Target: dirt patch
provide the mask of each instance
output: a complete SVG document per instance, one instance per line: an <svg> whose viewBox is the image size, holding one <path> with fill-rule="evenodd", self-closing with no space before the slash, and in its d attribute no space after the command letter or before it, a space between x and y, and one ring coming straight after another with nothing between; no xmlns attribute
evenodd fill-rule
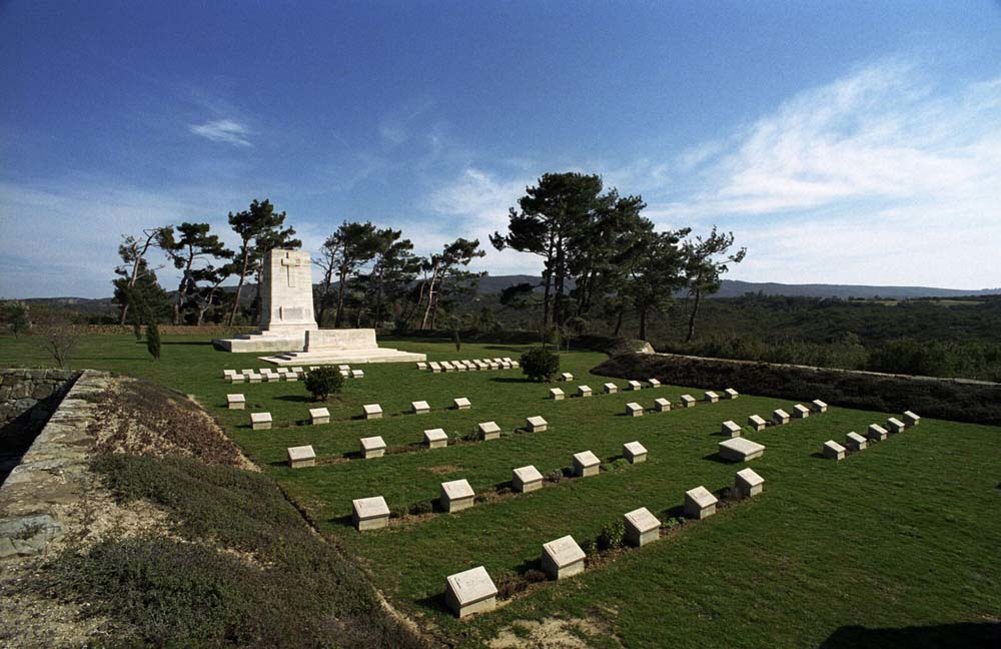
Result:
<svg viewBox="0 0 1001 649"><path fill-rule="evenodd" d="M585 619L546 618L540 621L519 620L504 628L486 645L491 649L587 649L593 646L590 641L599 637L607 639L608 631L595 620Z"/></svg>
<svg viewBox="0 0 1001 649"><path fill-rule="evenodd" d="M451 473L462 471L463 467L455 465L436 465L438 466L425 467L421 467L420 470L427 471L437 475L441 475Z"/></svg>
<svg viewBox="0 0 1001 649"><path fill-rule="evenodd" d="M193 398L181 396L153 383L136 379L124 378L112 382L98 397L98 406L95 419L88 430L95 436L95 451L159 457L178 455L194 458L211 465L223 465L255 471L259 470L231 441L214 421Z"/></svg>

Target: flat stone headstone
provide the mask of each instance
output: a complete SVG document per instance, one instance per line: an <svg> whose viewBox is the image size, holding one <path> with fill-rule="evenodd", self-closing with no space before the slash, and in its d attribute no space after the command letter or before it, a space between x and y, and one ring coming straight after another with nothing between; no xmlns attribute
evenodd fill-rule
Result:
<svg viewBox="0 0 1001 649"><path fill-rule="evenodd" d="M627 389L631 391L636 391L641 390L643 386L641 382L636 380L628 380L627 383Z"/></svg>
<svg viewBox="0 0 1001 649"><path fill-rule="evenodd" d="M423 362L418 362L417 361L416 366L418 370L424 371L428 369L428 364L429 363L421 361Z"/></svg>
<svg viewBox="0 0 1001 649"><path fill-rule="evenodd" d="M263 378L261 374L255 372L251 372L246 375L248 382L252 384L257 384L261 383L262 379Z"/></svg>
<svg viewBox="0 0 1001 649"><path fill-rule="evenodd" d="M257 413L252 413L251 416L252 430L269 430L272 426L272 415L268 412L259 412Z"/></svg>
<svg viewBox="0 0 1001 649"><path fill-rule="evenodd" d="M224 379L236 374L237 373L235 369L224 369L223 372L223 377Z"/></svg>
<svg viewBox="0 0 1001 649"><path fill-rule="evenodd" d="M572 373L568 372L563 372L561 375L561 380L565 382L571 382L574 380L574 376Z"/></svg>
<svg viewBox="0 0 1001 649"><path fill-rule="evenodd" d="M440 363L436 362L429 362L429 368L432 373L441 373L442 369Z"/></svg>
<svg viewBox="0 0 1001 649"><path fill-rule="evenodd" d="M448 443L448 435L442 428L437 428L423 431L425 445L430 449L447 447Z"/></svg>
<svg viewBox="0 0 1001 649"><path fill-rule="evenodd" d="M743 497L752 497L760 494L763 490L764 479L751 468L744 468L736 473L735 478L735 490Z"/></svg>
<svg viewBox="0 0 1001 649"><path fill-rule="evenodd" d="M300 376L296 374L291 372L289 372L285 374L285 378L286 382L297 382Z"/></svg>
<svg viewBox="0 0 1001 649"><path fill-rule="evenodd" d="M684 394L679 397L680 404L682 408L690 408L696 406L696 401L692 395Z"/></svg>
<svg viewBox="0 0 1001 649"><path fill-rule="evenodd" d="M797 404L793 406L792 411L793 417L797 419L803 419L808 418L810 414L810 410L805 406L801 404Z"/></svg>
<svg viewBox="0 0 1001 649"><path fill-rule="evenodd" d="M350 365L348 364L340 364L337 366L339 371L340 370L345 371L350 371L351 369Z"/></svg>
<svg viewBox="0 0 1001 649"><path fill-rule="evenodd" d="M648 384L651 389L656 389L661 387L662 386L661 382L657 379L655 378L652 378L648 379Z"/></svg>
<svg viewBox="0 0 1001 649"><path fill-rule="evenodd" d="M316 425L328 424L330 420L330 413L328 409L324 407L322 408L309 409L310 420L311 424Z"/></svg>
<svg viewBox="0 0 1001 649"><path fill-rule="evenodd" d="M246 400L244 394L227 394L227 403L228 409L237 410L241 410L245 409Z"/></svg>
<svg viewBox="0 0 1001 649"><path fill-rule="evenodd" d="M512 487L516 492L525 493L533 491L542 488L543 476L533 465L526 466L517 468L512 471Z"/></svg>
<svg viewBox="0 0 1001 649"><path fill-rule="evenodd" d="M304 445L306 446L287 447L287 454L290 468L299 468L315 466L316 460L316 455L312 445Z"/></svg>
<svg viewBox="0 0 1001 649"><path fill-rule="evenodd" d="M726 420L721 425L721 435L732 438L736 437L740 437L742 433L741 427L732 420Z"/></svg>
<svg viewBox="0 0 1001 649"><path fill-rule="evenodd" d="M586 385L582 385L577 387L577 396L584 398L592 396L592 389Z"/></svg>
<svg viewBox="0 0 1001 649"><path fill-rule="evenodd" d="M498 424L492 420L488 422L483 422L478 424L477 428L480 438L485 441L499 439L501 435L501 430Z"/></svg>
<svg viewBox="0 0 1001 649"><path fill-rule="evenodd" d="M471 408L471 404L470 399L463 397L453 399L453 407L457 410L467 410Z"/></svg>
<svg viewBox="0 0 1001 649"><path fill-rule="evenodd" d="M622 452L624 457L632 464L641 463L647 461L648 450L638 441L633 441L624 444Z"/></svg>
<svg viewBox="0 0 1001 649"><path fill-rule="evenodd" d="M571 535L567 535L544 544L541 562L543 570L553 578L559 580L584 572L586 555Z"/></svg>
<svg viewBox="0 0 1001 649"><path fill-rule="evenodd" d="M551 388L549 392L550 399L555 400L565 400L565 394L563 390L559 388Z"/></svg>
<svg viewBox="0 0 1001 649"><path fill-rule="evenodd" d="M723 459L736 462L753 460L762 456L766 448L764 445L758 443L743 437L737 437L718 443L718 450L719 454Z"/></svg>
<svg viewBox="0 0 1001 649"><path fill-rule="evenodd" d="M386 502L382 496L378 496L352 500L353 520L355 526L358 531L367 531L387 527L390 515L390 511Z"/></svg>
<svg viewBox="0 0 1001 649"><path fill-rule="evenodd" d="M816 413L826 413L828 408L828 404L822 400L816 399L811 402L810 406L812 410Z"/></svg>
<svg viewBox="0 0 1001 649"><path fill-rule="evenodd" d="M877 424L870 424L867 430L867 435L870 441L881 441L885 440L888 434L885 428Z"/></svg>
<svg viewBox="0 0 1001 649"><path fill-rule="evenodd" d="M271 382L281 382L282 375L273 372L267 371L269 372L262 372L262 376L264 377L264 382L270 383Z"/></svg>
<svg viewBox="0 0 1001 649"><path fill-rule="evenodd" d="M846 450L845 447L833 440L828 440L823 444L822 451L825 458L832 459L839 461L844 459Z"/></svg>
<svg viewBox="0 0 1001 649"><path fill-rule="evenodd" d="M475 494L467 479L460 479L441 483L440 503L443 510L450 513L458 512L471 507L474 505Z"/></svg>
<svg viewBox="0 0 1001 649"><path fill-rule="evenodd" d="M916 426L920 423L921 417L909 410L908 410L903 413L903 421L909 426Z"/></svg>
<svg viewBox="0 0 1001 649"><path fill-rule="evenodd" d="M788 424L790 420L790 415L785 411L781 409L775 409L772 414L772 419L773 423L780 425L784 424Z"/></svg>
<svg viewBox="0 0 1001 649"><path fill-rule="evenodd" d="M767 421L759 415L755 414L748 417L748 424L753 430L757 432L763 430L767 427Z"/></svg>
<svg viewBox="0 0 1001 649"><path fill-rule="evenodd" d="M714 514L718 500L716 497L703 486L699 486L690 490L685 493L684 510L685 516L692 519L701 520Z"/></svg>
<svg viewBox="0 0 1001 649"><path fill-rule="evenodd" d="M360 369L353 369L355 370L351 370L351 378L356 379L360 379L364 378L364 371Z"/></svg>
<svg viewBox="0 0 1001 649"><path fill-rule="evenodd" d="M739 392L732 388L726 388L723 392L725 398L731 400L739 398Z"/></svg>
<svg viewBox="0 0 1001 649"><path fill-rule="evenodd" d="M450 361L442 361L441 364L442 369L446 372L451 372L455 370L455 369L453 365Z"/></svg>
<svg viewBox="0 0 1001 649"><path fill-rule="evenodd" d="M667 399L662 397L654 400L654 407L657 412L666 412L671 411L672 403Z"/></svg>
<svg viewBox="0 0 1001 649"><path fill-rule="evenodd" d="M853 431L846 434L845 445L849 450L856 451L866 450L867 446L867 439Z"/></svg>
<svg viewBox="0 0 1001 649"><path fill-rule="evenodd" d="M350 373L351 375L350 370L345 370L341 369L343 370L339 370L339 374L344 378L351 378Z"/></svg>
<svg viewBox="0 0 1001 649"><path fill-rule="evenodd" d="M574 454L572 458L574 474L580 477L588 477L598 475L600 468L600 460L592 451L588 450Z"/></svg>
<svg viewBox="0 0 1001 649"><path fill-rule="evenodd" d="M304 368L300 366L293 366L291 369L292 372L298 375L303 375L305 372Z"/></svg>
<svg viewBox="0 0 1001 649"><path fill-rule="evenodd" d="M430 411L430 407L429 403L425 400L421 400L417 401L413 401L411 404L411 409L413 414L428 414Z"/></svg>
<svg viewBox="0 0 1001 649"><path fill-rule="evenodd" d="M547 422L542 416L533 416L526 419L526 428L531 432L543 432L547 430Z"/></svg>
<svg viewBox="0 0 1001 649"><path fill-rule="evenodd" d="M638 417L644 415L644 409L639 403L635 402L630 402L625 405L625 415L632 417Z"/></svg>
<svg viewBox="0 0 1001 649"><path fill-rule="evenodd" d="M658 539L661 523L645 506L624 514L625 536L627 543L636 547L640 547Z"/></svg>
<svg viewBox="0 0 1001 649"><path fill-rule="evenodd" d="M230 383L243 383L245 380L245 376L242 374L234 374L229 377Z"/></svg>
<svg viewBox="0 0 1001 649"><path fill-rule="evenodd" d="M380 436L360 438L360 443L362 455L365 459L369 459L381 457L385 454L386 446L384 439Z"/></svg>
<svg viewBox="0 0 1001 649"><path fill-rule="evenodd" d="M383 415L383 411L381 405L377 404L367 404L363 406L363 415L365 419L381 419Z"/></svg>
<svg viewBox="0 0 1001 649"><path fill-rule="evenodd" d="M719 397L717 393L713 391L706 391L704 394L704 400L708 403L716 403L719 401Z"/></svg>
<svg viewBox="0 0 1001 649"><path fill-rule="evenodd" d="M614 383L608 382L603 384L603 391L607 394L614 394L618 392L618 386Z"/></svg>
<svg viewBox="0 0 1001 649"><path fill-rule="evenodd" d="M493 611L496 607L496 598L498 590L483 565L468 570L448 576L446 580L446 601L449 608L460 619L479 613Z"/></svg>
<svg viewBox="0 0 1001 649"><path fill-rule="evenodd" d="M241 369L240 373L245 376L255 372L255 370L253 369Z"/></svg>
<svg viewBox="0 0 1001 649"><path fill-rule="evenodd" d="M894 417L887 418L887 424L886 428L893 434L900 433L904 431L906 427L904 423L900 420Z"/></svg>

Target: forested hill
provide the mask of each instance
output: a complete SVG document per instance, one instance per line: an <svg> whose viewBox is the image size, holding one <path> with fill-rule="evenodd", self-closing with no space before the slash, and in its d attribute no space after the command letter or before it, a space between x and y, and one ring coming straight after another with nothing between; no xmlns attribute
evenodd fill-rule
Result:
<svg viewBox="0 0 1001 649"><path fill-rule="evenodd" d="M879 286L824 284L795 284L746 282L737 280L723 280L721 290L711 297L725 298L742 296L748 293L759 293L772 296L827 298L899 299L937 297L941 298L967 296L1001 294L1001 288L964 290L914 286ZM70 297L32 298L25 301L56 306L67 306L82 312L102 312L112 307L111 297L94 299ZM510 286L526 283L540 285L541 291L541 280L538 276L524 275L488 275L480 279L480 292L484 294L498 293ZM252 284L248 284L243 295L244 301L249 302L254 293ZM572 288L572 283L568 282L567 289Z"/></svg>

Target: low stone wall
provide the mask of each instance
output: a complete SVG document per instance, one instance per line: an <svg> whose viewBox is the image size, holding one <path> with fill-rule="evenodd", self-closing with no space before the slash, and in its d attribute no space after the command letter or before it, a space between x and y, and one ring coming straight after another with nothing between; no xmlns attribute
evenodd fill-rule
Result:
<svg viewBox="0 0 1001 649"><path fill-rule="evenodd" d="M66 533L61 519L66 508L75 506L86 487L87 460L94 436L87 430L93 422L97 396L106 388L110 379L107 373L84 370L75 382L21 460L0 487L0 558L13 555L27 555L39 553L53 540Z"/></svg>
<svg viewBox="0 0 1001 649"><path fill-rule="evenodd" d="M30 445L58 405L78 375L77 371L49 369L0 369L0 482L2 482Z"/></svg>
<svg viewBox="0 0 1001 649"><path fill-rule="evenodd" d="M806 366L711 358L670 354L623 354L609 359L594 369L596 374L631 379L656 378L662 382L708 389L730 387L746 393L804 401L818 398L835 405L887 412L901 412L910 408L922 416L984 424L1001 425L1001 384L981 381L878 373Z"/></svg>

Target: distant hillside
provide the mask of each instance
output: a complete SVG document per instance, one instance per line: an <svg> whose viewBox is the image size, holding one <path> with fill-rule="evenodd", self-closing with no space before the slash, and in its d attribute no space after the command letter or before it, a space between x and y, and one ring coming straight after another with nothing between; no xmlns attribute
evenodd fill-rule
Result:
<svg viewBox="0 0 1001 649"><path fill-rule="evenodd" d="M968 290L913 286L869 286L863 285L762 283L733 280L723 280L721 290L712 297L723 298L739 297L749 293L759 293L774 296L829 298L850 298L869 299L950 298L1001 294L1001 288ZM23 301L34 304L67 307L86 313L111 313L115 308L111 298L97 298L58 297L54 298L31 298ZM520 275L488 275L480 279L480 293L485 294L495 294L511 286L524 283L535 284L541 292L541 278L537 276ZM242 302L249 304L254 295L254 285L249 284L244 287ZM233 291L236 287L223 287L228 291ZM572 288L572 281L566 288ZM173 297L174 291L168 291Z"/></svg>

